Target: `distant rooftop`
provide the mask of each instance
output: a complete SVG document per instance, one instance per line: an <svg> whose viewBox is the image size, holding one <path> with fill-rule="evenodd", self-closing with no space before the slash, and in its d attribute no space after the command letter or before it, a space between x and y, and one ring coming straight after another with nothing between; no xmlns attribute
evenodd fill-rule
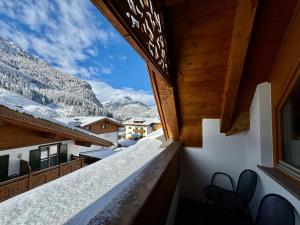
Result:
<svg viewBox="0 0 300 225"><path fill-rule="evenodd" d="M81 139L90 141L93 143L105 146L111 146L112 144L111 142L104 139L100 138L95 134L84 129L78 128L76 127L45 116L39 113L27 111L21 107L9 103L5 101L0 101L0 117L10 121L14 121L23 124L30 124L33 128L38 130L42 129L48 132L58 132L62 135L68 137L73 140L75 136Z"/></svg>
<svg viewBox="0 0 300 225"><path fill-rule="evenodd" d="M63 117L55 118L56 120L66 124L78 124L78 126L83 127L96 122L104 120L108 121L118 126L122 126L122 124L116 120L113 119L108 117L92 116L88 117Z"/></svg>
<svg viewBox="0 0 300 225"><path fill-rule="evenodd" d="M148 126L152 124L162 123L161 122L159 118L133 118L128 120L123 123L125 125L141 125Z"/></svg>

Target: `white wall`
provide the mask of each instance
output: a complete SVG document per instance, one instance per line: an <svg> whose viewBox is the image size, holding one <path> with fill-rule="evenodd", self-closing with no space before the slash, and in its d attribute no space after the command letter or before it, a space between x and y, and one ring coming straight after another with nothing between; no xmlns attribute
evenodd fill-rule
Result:
<svg viewBox="0 0 300 225"><path fill-rule="evenodd" d="M203 122L203 148L185 148L182 153L181 196L198 200L203 198L203 189L210 181L212 174L217 171L223 171L232 175L234 179L238 178L240 171L244 169L246 162L246 151L245 147L246 135L245 133L226 137L225 135L220 133L220 121L217 119L205 119Z"/></svg>
<svg viewBox="0 0 300 225"><path fill-rule="evenodd" d="M109 133L101 134L97 135L98 136L101 138L111 141L115 146L118 146L118 132L113 132Z"/></svg>
<svg viewBox="0 0 300 225"><path fill-rule="evenodd" d="M32 146L26 147L12 149L0 151L0 156L3 155L9 155L9 162L8 175L17 174L19 174L20 159L17 158L18 154L20 153L22 154L22 158L21 159L28 161L29 161L29 158L30 150L38 149L39 146L42 146L40 145L36 145ZM44 145L59 143L68 144L68 160L70 160L71 156L72 155L70 154L79 155L77 152L78 145L77 147L74 143L74 141L65 141L61 142L58 142L43 144Z"/></svg>
<svg viewBox="0 0 300 225"><path fill-rule="evenodd" d="M300 211L300 201L298 200L280 185L267 175L259 169L258 170L257 165L272 166L272 160L273 148L272 135L271 90L271 85L268 83L263 83L258 86L251 106L250 113L250 129L247 135L246 145L247 147L247 168L251 169L257 172L259 176L259 180L256 192L251 203L250 204L250 208L253 216L255 216L260 201L263 196L269 193L276 193L283 196L292 203L297 210L297 222L296 224L300 225L300 219L299 215Z"/></svg>
<svg viewBox="0 0 300 225"><path fill-rule="evenodd" d="M300 202L292 195L271 178L259 169L256 165L272 166L272 156L273 152L272 139L271 95L270 91L271 89L270 84L264 83L258 86L250 110L250 131L231 136L226 137L219 132L219 120L204 120L203 125L203 139L204 143L203 148L185 148L182 154L181 181L181 196L199 200L203 199L203 188L210 183L210 178L213 172L222 171L229 173L233 178L237 179L241 171L245 169L252 169L258 173L259 179L256 192L250 204L251 213L255 217L258 205L262 197L269 193L276 193L281 195L287 199L293 204L297 211L296 225L300 225Z"/></svg>

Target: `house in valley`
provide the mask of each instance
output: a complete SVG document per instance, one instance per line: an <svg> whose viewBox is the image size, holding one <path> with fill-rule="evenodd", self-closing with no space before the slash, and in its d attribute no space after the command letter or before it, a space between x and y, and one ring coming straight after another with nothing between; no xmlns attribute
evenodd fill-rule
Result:
<svg viewBox="0 0 300 225"><path fill-rule="evenodd" d="M99 137L110 141L116 146L118 146L118 135L119 127L120 129L123 125L119 122L113 119L108 117L93 116L91 117L75 117L55 118L55 119L61 122L87 130L95 134Z"/></svg>
<svg viewBox="0 0 300 225"><path fill-rule="evenodd" d="M78 157L81 146L89 146L93 145L109 147L114 143L101 138L89 131L59 122L53 119L50 119L39 114L30 112L18 107L0 102L0 135L1 133L0 146L0 201L17 194L13 191L9 189L10 185L16 186L15 179L24 181L29 175L33 177L31 180L33 183L22 191L22 188L16 192L20 193L36 186L44 183L80 168L84 165ZM46 170L50 173L42 172Z"/></svg>
<svg viewBox="0 0 300 225"><path fill-rule="evenodd" d="M138 139L146 136L161 127L161 123L159 119L157 118L134 118L124 122L123 124L125 127L125 138L128 139Z"/></svg>

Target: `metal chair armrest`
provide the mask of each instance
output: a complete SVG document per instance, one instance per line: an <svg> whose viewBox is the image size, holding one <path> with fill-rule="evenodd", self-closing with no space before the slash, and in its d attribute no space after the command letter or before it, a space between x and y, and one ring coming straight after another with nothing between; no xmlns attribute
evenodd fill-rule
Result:
<svg viewBox="0 0 300 225"><path fill-rule="evenodd" d="M236 188L235 183L231 176L225 173L221 172L215 172L212 177L211 180L211 184L214 184L214 179L215 181L216 176L220 175L224 176L228 178L230 182L232 187L232 191L236 191Z"/></svg>

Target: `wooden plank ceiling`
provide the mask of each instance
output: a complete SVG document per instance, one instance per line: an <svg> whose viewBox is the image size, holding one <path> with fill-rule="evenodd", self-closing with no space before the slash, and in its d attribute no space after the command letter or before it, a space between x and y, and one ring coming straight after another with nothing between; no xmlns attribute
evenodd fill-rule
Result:
<svg viewBox="0 0 300 225"><path fill-rule="evenodd" d="M157 1L164 4L157 9L162 9L164 21L162 21L164 31L162 35L166 35L169 59L169 74L168 79L161 75L141 49L141 44L137 38L130 38L134 32L141 32L136 25L128 26L124 12L116 10L114 6L122 3L117 1L101 0L92 0L95 5L112 23L118 30L147 62L155 97L167 138L180 138L186 146L202 146L202 120L206 118L221 118L221 131L228 135L249 129L249 110L256 87L261 82L268 81L273 66L297 4L298 0L220 0L216 1L210 0L169 0ZM132 7L144 5L139 1L124 1L122 4L128 4ZM137 18L143 17L141 13L136 14ZM148 4L150 0L144 0L143 2ZM138 9L133 9L133 13Z"/></svg>
<svg viewBox="0 0 300 225"><path fill-rule="evenodd" d="M181 139L187 146L201 146L202 142L201 121L205 118L221 118L222 104L230 104L231 110L225 112L223 118L227 120L227 126L221 131L230 134L249 129L249 109L257 84L268 80L274 62L295 7L297 0L260 1L256 12L256 1L221 0L217 1L205 0L165 0L166 10L166 21L170 31L169 46L173 57L171 63L176 65L174 71L173 78L175 82L177 104L180 109L181 133ZM233 84L234 80L229 83L230 91L234 91L234 98L224 91L226 75L230 67L229 56L234 51L240 51L244 49L244 60L237 58L233 65L241 64L238 82ZM237 25L241 26L238 35L251 35L250 42L244 38L244 44L239 39L236 44L231 40L238 34L232 34ZM245 22L245 16L238 13L239 6L245 12L245 2L248 2L249 14ZM250 31L244 28L250 27ZM255 20L252 28L255 15Z"/></svg>

